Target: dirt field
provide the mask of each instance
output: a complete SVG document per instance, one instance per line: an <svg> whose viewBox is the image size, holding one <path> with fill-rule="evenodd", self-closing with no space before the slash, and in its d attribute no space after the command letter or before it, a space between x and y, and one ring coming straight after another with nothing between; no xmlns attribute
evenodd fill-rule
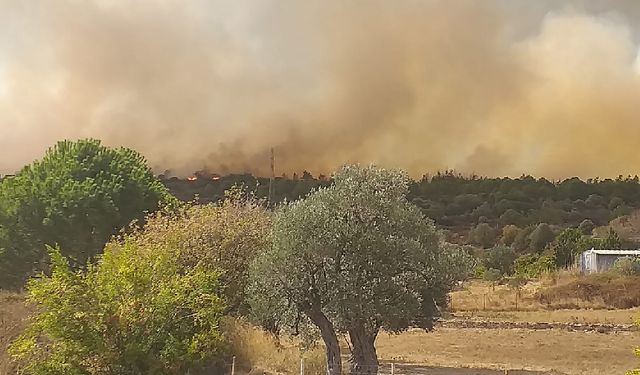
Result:
<svg viewBox="0 0 640 375"><path fill-rule="evenodd" d="M523 322L549 322L572 323L593 323L616 324L631 324L640 318L640 309L634 307L633 309L615 310L598 309L566 310L512 311L460 311L453 313L452 317L459 318L498 321Z"/></svg>
<svg viewBox="0 0 640 375"><path fill-rule="evenodd" d="M398 335L381 334L377 342L378 352L383 359L433 366L448 367L466 367L502 370L507 369L518 369L574 375L607 374L622 374L640 364L633 354L633 347L640 344L640 332L605 334L562 331L558 330L536 331L515 329L509 330L459 329L441 328L431 334L416 330Z"/></svg>

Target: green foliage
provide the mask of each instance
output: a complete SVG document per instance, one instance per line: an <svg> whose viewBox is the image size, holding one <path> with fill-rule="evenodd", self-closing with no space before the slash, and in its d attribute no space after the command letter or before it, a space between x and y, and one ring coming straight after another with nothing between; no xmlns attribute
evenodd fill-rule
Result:
<svg viewBox="0 0 640 375"><path fill-rule="evenodd" d="M530 248L530 236L532 232L536 229L532 226L527 226L518 232L512 244L512 248L516 251L520 253L524 252L528 252Z"/></svg>
<svg viewBox="0 0 640 375"><path fill-rule="evenodd" d="M553 250L555 254L556 265L559 267L564 268L571 266L575 261L577 255L582 252L588 249L586 242L582 233L579 229L570 228L563 231L558 235L553 245Z"/></svg>
<svg viewBox="0 0 640 375"><path fill-rule="evenodd" d="M225 354L225 342L219 330L219 322L224 310L223 300L219 296L220 290L217 272L200 267L186 269L179 266L179 253L170 247L142 247L132 240L108 245L102 258L96 266L90 266L85 273L71 271L67 261L57 249L50 252L52 261L52 276L32 279L29 283L29 300L39 308L30 326L11 346L11 353L20 364L23 373L34 375L81 374L120 374L124 375L145 374L152 375L202 373Z"/></svg>
<svg viewBox="0 0 640 375"><path fill-rule="evenodd" d="M485 270L482 276L484 280L491 282L492 289L495 290L495 285L498 281L502 279L502 273L499 269L490 268Z"/></svg>
<svg viewBox="0 0 640 375"><path fill-rule="evenodd" d="M157 247L172 246L180 251L180 263L185 267L205 266L220 271L220 281L224 289L224 294L228 307L227 312L236 315L248 314L246 295L249 267L255 255L271 245L271 214L266 208L263 201L258 200L239 187L233 187L226 194L225 200L217 204L195 205L187 205L172 215L156 215L148 219L145 228L128 237L140 246L152 245Z"/></svg>
<svg viewBox="0 0 640 375"><path fill-rule="evenodd" d="M640 180L634 176L611 179L592 179L584 181L574 178L557 183L553 183L543 178L537 179L527 176L516 178L490 178L460 175L454 171L444 171L432 176L426 176L420 180L410 182L408 198L421 208L424 214L434 220L436 224L461 232L463 228L469 228L483 222L500 227L511 224L522 228L543 222L564 226L577 226L587 218L597 225L605 225L610 220L640 207ZM180 199L191 200L196 193L206 202L222 199L224 190L236 184L243 183L247 186L256 186L255 191L257 197L267 197L269 180L248 175L230 175L214 181L202 173L197 182L165 178L165 182ZM284 177L274 179L272 203L299 199L315 188L329 185L332 181L308 176L303 180L295 176L291 179Z"/></svg>
<svg viewBox="0 0 640 375"><path fill-rule="evenodd" d="M523 255L517 258L514 263L514 267L515 275L524 277L525 278L538 278L546 272L553 271L555 268L555 260L553 256L549 256L533 254Z"/></svg>
<svg viewBox="0 0 640 375"><path fill-rule="evenodd" d="M473 267L470 257L461 247L443 243L432 222L424 217L418 208L406 200L408 179L404 173L370 167L346 166L335 175L335 184L312 193L303 200L282 206L277 210L274 221L274 246L258 256L252 270L254 306L262 310L269 303L276 305L270 309L282 317L298 318L303 314L321 330L329 351L331 347L331 331L348 333L356 354L365 345L373 345L373 339L381 327L394 333L412 326L431 327L438 309L447 305L447 295L457 280L466 277ZM359 340L361 334L368 338L364 341ZM324 324L324 317L332 324Z"/></svg>
<svg viewBox="0 0 640 375"><path fill-rule="evenodd" d="M550 243L554 240L555 236L548 224L544 223L540 223L531 233L529 236L530 244L531 249L537 252L541 251Z"/></svg>
<svg viewBox="0 0 640 375"><path fill-rule="evenodd" d="M591 235L593 231L595 228L595 224L589 219L584 219L580 224L578 228L584 235Z"/></svg>
<svg viewBox="0 0 640 375"><path fill-rule="evenodd" d="M618 234L613 228L609 228L609 230L606 237L600 240L598 246L602 249L622 249L622 242Z"/></svg>
<svg viewBox="0 0 640 375"><path fill-rule="evenodd" d="M98 140L81 140L76 142L62 141L47 151L43 159L23 168L16 176L3 180L0 186L0 287L20 287L32 270L41 268L40 264L46 256L45 245L59 246L63 255L69 258L73 266L82 266L91 258L102 251L105 244L112 236L135 220L143 220L146 214L177 202L147 166L144 158L139 154L127 148L112 149L102 146Z"/></svg>
<svg viewBox="0 0 640 375"><path fill-rule="evenodd" d="M515 210L510 208L501 215L498 220L499 224L504 225L522 225L526 220L522 214Z"/></svg>
<svg viewBox="0 0 640 375"><path fill-rule="evenodd" d="M484 248L488 248L494 245L496 236L495 231L489 224L485 223L480 223L470 232L469 237L471 243L481 246Z"/></svg>
<svg viewBox="0 0 640 375"><path fill-rule="evenodd" d="M636 276L640 275L640 259L633 257L622 257L624 258L617 259L614 264L611 270L614 273L624 276Z"/></svg>
<svg viewBox="0 0 640 375"><path fill-rule="evenodd" d="M484 278L484 275L487 270L485 266L481 264L477 264L473 269L473 277L476 278Z"/></svg>
<svg viewBox="0 0 640 375"><path fill-rule="evenodd" d="M509 247L503 246L497 246L487 251L483 260L483 264L486 269L497 269L501 275L510 275L513 271L513 263L517 256L513 249Z"/></svg>

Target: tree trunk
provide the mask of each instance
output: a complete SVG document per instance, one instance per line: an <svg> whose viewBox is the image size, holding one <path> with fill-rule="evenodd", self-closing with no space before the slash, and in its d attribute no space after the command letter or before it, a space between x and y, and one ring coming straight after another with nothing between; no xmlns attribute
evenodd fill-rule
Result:
<svg viewBox="0 0 640 375"><path fill-rule="evenodd" d="M377 355L375 347L375 340L378 332L378 328L374 332L370 332L362 325L358 325L349 330L349 337L352 345L351 368L351 374L358 375L374 375L378 373L378 364Z"/></svg>
<svg viewBox="0 0 640 375"><path fill-rule="evenodd" d="M305 312L312 322L319 328L321 335L326 347L326 351L328 375L342 375L342 370L341 353L337 336L333 325L321 311L314 311L310 310Z"/></svg>

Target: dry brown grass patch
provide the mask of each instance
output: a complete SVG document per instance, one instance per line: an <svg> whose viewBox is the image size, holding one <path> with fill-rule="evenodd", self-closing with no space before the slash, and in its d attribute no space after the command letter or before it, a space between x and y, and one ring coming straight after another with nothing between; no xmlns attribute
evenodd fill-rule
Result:
<svg viewBox="0 0 640 375"><path fill-rule="evenodd" d="M284 337L279 340L272 335L244 321L229 318L225 320L223 330L230 343L232 352L236 357L236 363L238 367L250 373L262 374L264 371L281 374L299 374L301 358L304 358L305 368L305 374L312 375L324 375L326 371L324 350L320 347L307 351L302 351L299 341L295 339Z"/></svg>

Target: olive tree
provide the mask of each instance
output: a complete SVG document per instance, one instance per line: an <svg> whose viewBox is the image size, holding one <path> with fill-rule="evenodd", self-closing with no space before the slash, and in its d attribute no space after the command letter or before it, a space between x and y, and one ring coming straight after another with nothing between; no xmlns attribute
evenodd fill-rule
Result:
<svg viewBox="0 0 640 375"><path fill-rule="evenodd" d="M412 326L431 328L440 308L446 306L448 293L457 279L470 270L469 256L460 248L443 242L432 221L424 217L418 208L406 200L409 179L404 173L372 167L346 166L334 175L334 185L311 193L305 199L279 207L274 218L273 245L257 257L252 269L254 304L260 310L277 314L282 318L306 319L316 327L326 346L327 364L330 375L341 375L342 367L338 334L348 334L351 350L352 372L375 374L378 366L375 341L380 329L397 332Z"/></svg>

